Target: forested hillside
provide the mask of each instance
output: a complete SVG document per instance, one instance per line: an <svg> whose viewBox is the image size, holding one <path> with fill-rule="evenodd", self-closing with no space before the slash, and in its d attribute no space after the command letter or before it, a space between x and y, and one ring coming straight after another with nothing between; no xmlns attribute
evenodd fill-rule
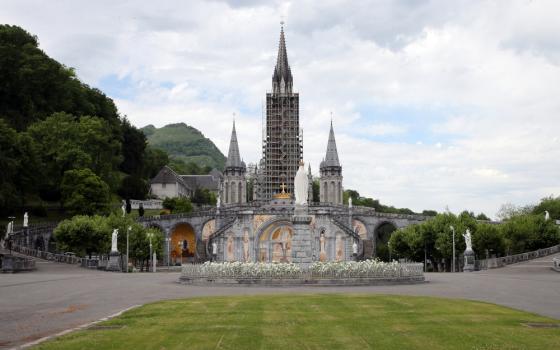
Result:
<svg viewBox="0 0 560 350"><path fill-rule="evenodd" d="M144 134L120 115L113 101L100 91L81 82L72 68L67 67L53 59L40 49L37 38L18 26L0 25L0 170L0 214L4 215L30 208L40 212L44 203L59 203L61 208L82 213L109 211L111 203L122 197L142 198L146 196L148 180L168 161L166 152L149 148Z"/></svg>
<svg viewBox="0 0 560 350"><path fill-rule="evenodd" d="M200 131L195 128L182 123L170 124L160 128L155 128L152 124L141 129L147 137L149 145L155 148L163 150L170 156L172 165L175 169L181 173L195 173L198 171L192 168L199 167L202 169L215 168L223 170L226 158L210 139L206 138ZM201 169L200 173L205 173Z"/></svg>

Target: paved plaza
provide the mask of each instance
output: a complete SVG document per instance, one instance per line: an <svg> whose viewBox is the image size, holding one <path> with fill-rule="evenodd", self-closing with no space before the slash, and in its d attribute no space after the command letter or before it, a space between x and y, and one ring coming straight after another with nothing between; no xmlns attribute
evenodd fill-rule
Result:
<svg viewBox="0 0 560 350"><path fill-rule="evenodd" d="M179 273L173 272L124 274L88 270L75 266L37 260L36 272L0 275L0 348L10 348L109 316L129 307L159 300L202 296L268 294L279 293L373 293L433 296L469 299L490 302L560 319L560 274L551 270L552 260L558 254L494 270L469 273L426 273L428 283L412 285L357 287L252 287L187 286L178 284Z"/></svg>

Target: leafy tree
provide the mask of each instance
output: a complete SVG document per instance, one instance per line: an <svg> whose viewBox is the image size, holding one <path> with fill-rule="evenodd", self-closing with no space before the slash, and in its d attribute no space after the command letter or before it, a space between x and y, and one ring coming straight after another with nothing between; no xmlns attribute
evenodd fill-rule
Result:
<svg viewBox="0 0 560 350"><path fill-rule="evenodd" d="M142 178L138 176L134 175L128 175L123 178L121 185L117 193L123 198L128 198L144 200L147 196L149 187L147 182Z"/></svg>
<svg viewBox="0 0 560 350"><path fill-rule="evenodd" d="M123 140L122 143L123 145L122 150L123 160L119 167L119 169L125 173L137 176L141 176L144 171L145 160L147 152L146 153L147 141L146 136L138 129L131 125L129 121L124 117L121 127Z"/></svg>
<svg viewBox="0 0 560 350"><path fill-rule="evenodd" d="M317 203L320 202L320 186L319 181L318 179L314 179L312 183L312 188L313 196L312 201Z"/></svg>
<svg viewBox="0 0 560 350"><path fill-rule="evenodd" d="M65 171L61 186L62 194L62 200L65 207L69 213L90 215L97 214L103 214L108 213L111 197L109 187L95 174L88 168Z"/></svg>
<svg viewBox="0 0 560 350"><path fill-rule="evenodd" d="M506 246L506 241L500 228L498 225L486 223L482 223L478 225L476 232L472 236L473 249L480 260L486 258L486 251L490 257L492 255L500 256L505 254Z"/></svg>
<svg viewBox="0 0 560 350"><path fill-rule="evenodd" d="M164 208L174 213L187 213L192 211L192 205L189 199L188 198L180 197L176 197L172 198L165 198L162 204Z"/></svg>
<svg viewBox="0 0 560 350"><path fill-rule="evenodd" d="M438 214L437 211L433 210L423 210L422 215L427 216L436 216Z"/></svg>
<svg viewBox="0 0 560 350"><path fill-rule="evenodd" d="M560 197L555 198L552 196L548 196L550 197L543 198L538 205L533 208L533 214L539 214L544 216L546 210L548 211L551 219L554 220L560 220Z"/></svg>
<svg viewBox="0 0 560 350"><path fill-rule="evenodd" d="M149 263L150 255L150 241L152 244L152 253L156 253L157 257L162 257L163 251L163 234L159 229L153 228L147 228L149 229L138 230L134 230L129 238L129 257L139 263L143 271L143 269L145 264Z"/></svg>
<svg viewBox="0 0 560 350"><path fill-rule="evenodd" d="M203 189L197 188L195 191L194 196L193 194L192 202L198 205L215 205L217 200L215 195L214 194L214 193L207 189Z"/></svg>
<svg viewBox="0 0 560 350"><path fill-rule="evenodd" d="M500 227L506 240L507 249L509 254L516 254L539 249L555 245L560 243L560 231L557 225L551 220L545 220L543 215L518 215L511 218Z"/></svg>
<svg viewBox="0 0 560 350"><path fill-rule="evenodd" d="M485 214L481 212L482 213L479 213L476 217L477 220L486 221L490 221L490 218L485 215Z"/></svg>
<svg viewBox="0 0 560 350"><path fill-rule="evenodd" d="M144 162L144 167L143 174L145 178L151 179L157 175L161 168L169 163L169 158L166 152L162 150L155 148L151 147L147 147L145 151Z"/></svg>
<svg viewBox="0 0 560 350"><path fill-rule="evenodd" d="M61 222L55 229L53 234L59 251L71 251L75 253L79 256L84 256L88 255L90 258L93 253L106 253L110 248L111 241L110 234L110 227L108 226L105 218L100 216L87 216L79 215Z"/></svg>
<svg viewBox="0 0 560 350"><path fill-rule="evenodd" d="M4 209L13 207L13 203L17 201L17 189L14 180L17 176L20 166L18 159L14 156L17 151L18 135L16 131L8 126L4 120L0 119L0 183L2 184L0 187L0 208Z"/></svg>

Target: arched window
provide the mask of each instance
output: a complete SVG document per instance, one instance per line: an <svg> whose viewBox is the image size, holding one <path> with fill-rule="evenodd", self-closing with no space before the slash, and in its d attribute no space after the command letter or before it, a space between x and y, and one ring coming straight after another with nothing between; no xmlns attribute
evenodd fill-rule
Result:
<svg viewBox="0 0 560 350"><path fill-rule="evenodd" d="M230 188L231 186L231 192L230 196L231 200L231 203L235 203L236 201L236 186L235 182L232 182Z"/></svg>
<svg viewBox="0 0 560 350"><path fill-rule="evenodd" d="M238 203L242 203L242 197L243 193L242 188L242 184L240 181L238 184Z"/></svg>
<svg viewBox="0 0 560 350"><path fill-rule="evenodd" d="M229 184L226 180L225 185L225 197L224 199L226 204L229 203Z"/></svg>

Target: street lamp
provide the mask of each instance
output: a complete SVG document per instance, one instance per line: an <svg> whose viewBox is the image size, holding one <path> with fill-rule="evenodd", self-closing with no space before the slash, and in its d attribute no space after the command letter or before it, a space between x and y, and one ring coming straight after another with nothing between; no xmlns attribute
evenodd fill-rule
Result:
<svg viewBox="0 0 560 350"><path fill-rule="evenodd" d="M455 228L451 225L450 224L450 228L452 231L452 237L453 251L452 255L453 255L452 265L452 269L454 273L455 271Z"/></svg>
<svg viewBox="0 0 560 350"><path fill-rule="evenodd" d="M129 257L129 234L132 228L130 225L127 230L126 239L126 273L128 273Z"/></svg>
<svg viewBox="0 0 560 350"><path fill-rule="evenodd" d="M153 264L152 257L152 237L153 235L150 231L147 235L149 239L149 245L150 251L149 260L151 266ZM150 271L150 266L148 266L148 271Z"/></svg>
<svg viewBox="0 0 560 350"><path fill-rule="evenodd" d="M170 247L171 237L168 237L164 240L166 240L167 246L167 265L169 269L170 263Z"/></svg>

